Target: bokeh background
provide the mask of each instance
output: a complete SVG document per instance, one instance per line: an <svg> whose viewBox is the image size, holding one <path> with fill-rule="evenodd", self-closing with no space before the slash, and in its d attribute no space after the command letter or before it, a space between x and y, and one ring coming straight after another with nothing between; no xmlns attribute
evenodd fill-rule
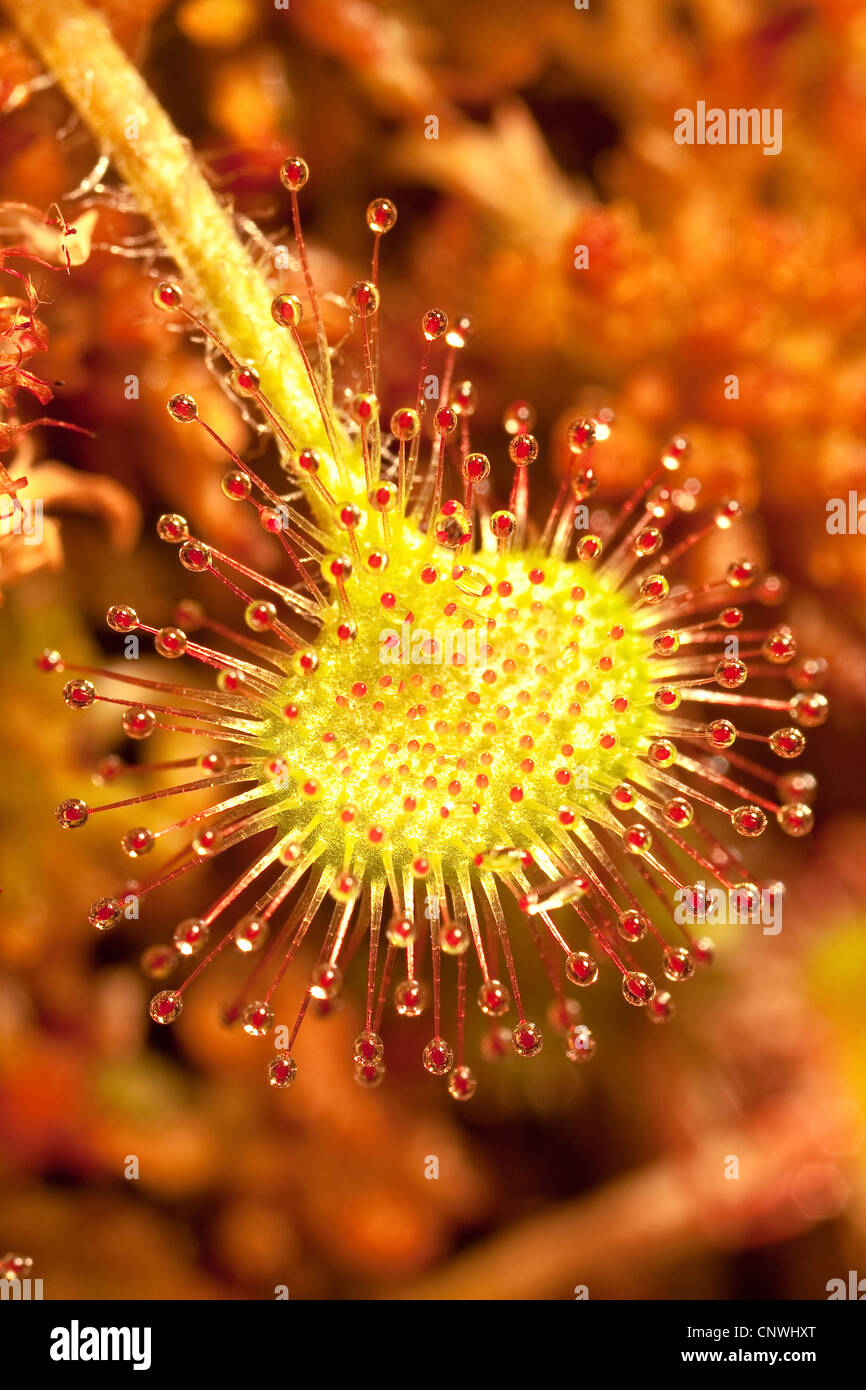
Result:
<svg viewBox="0 0 866 1390"><path fill-rule="evenodd" d="M288 204L276 174L287 153L303 153L314 171L302 207L319 289L338 297L370 264L364 207L380 193L395 198L400 222L383 245L383 397L386 414L410 397L423 309L471 313L477 332L463 359L479 394L476 445L503 460L502 409L516 397L532 402L546 462L532 476L553 489L565 421L603 402L617 422L600 464L608 496L625 492L675 430L691 437L690 482L699 503L738 493L753 511L737 539L791 580L788 610L806 656L825 657L833 720L813 735L804 763L820 780L815 835L794 845L769 832L754 852L755 871L788 882L781 935L718 929L718 965L680 994L672 1027L652 1028L602 983L586 1007L600 1046L591 1065L570 1068L553 1044L534 1062L485 1067L475 1101L460 1107L416 1063L425 1028L396 1035L385 1086L366 1093L350 1077L360 995L301 1033L298 1085L276 1094L261 1081L268 1048L219 1025L227 977L208 972L171 1036L152 1037L138 957L222 882L179 883L104 941L86 925L86 905L123 881L119 818L100 817L80 835L59 832L52 808L71 794L94 800L92 771L124 748L115 716L73 716L33 658L46 646L82 663L118 659L103 614L116 601L168 617L191 588L151 524L163 509L194 515L198 532L260 564L263 541L220 496L216 456L166 416L166 396L187 389L234 447L248 447L249 433L194 346L151 308L152 277L166 268L144 225L105 174L106 191L89 191L99 150L10 30L0 32L2 246L27 246L59 267L33 271L48 350L27 359L4 337L5 418L20 424L47 414L93 432L3 430L1 462L47 501L44 545L0 539L2 710L0 780L0 1248L31 1256L48 1298L269 1298L284 1284L293 1298L570 1298L584 1284L593 1298L825 1298L827 1280L866 1270L866 826L862 780L866 756L866 538L826 533L827 501L866 487L866 12L855 1L593 0L580 12L567 0L442 0L434 7L376 0L292 0L288 11L261 0L110 0L108 18L239 213L288 246ZM673 111L696 104L783 109L783 152L674 144ZM54 402L26 404L16 372L25 365L53 385ZM58 211L77 233L67 275L56 231L39 220ZM22 285L5 274L0 309L7 332ZM123 1177L128 1155L139 1157L140 1178ZM575 269L575 247L588 247L589 268Z"/></svg>

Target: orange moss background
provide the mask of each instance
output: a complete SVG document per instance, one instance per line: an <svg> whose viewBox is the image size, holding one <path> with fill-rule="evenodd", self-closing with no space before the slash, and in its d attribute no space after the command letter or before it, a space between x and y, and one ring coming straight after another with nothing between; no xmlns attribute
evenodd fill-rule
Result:
<svg viewBox="0 0 866 1390"><path fill-rule="evenodd" d="M583 1283L593 1298L824 1298L827 1280L866 1268L866 988L864 760L866 541L826 533L827 501L866 489L866 21L855 2L593 1L585 12L558 1L417 5L369 0L293 0L289 12L257 0L111 1L110 21L235 207L287 247L289 207L275 174L286 153L301 152L314 170L302 206L319 290L339 294L369 266L368 200L385 193L399 204L399 223L382 246L382 361L385 416L415 389L422 312L432 305L473 315L477 333L463 360L480 396L474 437L506 478L502 409L517 396L533 402L544 453L532 483L553 490L564 424L586 406L611 405L618 423L603 460L604 483L621 494L675 430L693 438L689 470L699 502L738 493L755 512L740 539L791 579L790 613L805 652L829 657L833 721L811 737L806 765L819 776L818 829L804 846L763 839L758 865L789 882L781 936L722 936L717 972L686 989L671 1029L651 1029L602 985L593 1003L599 1051L591 1066L571 1070L551 1045L538 1061L484 1069L476 1101L460 1108L414 1063L425 1033L410 1027L383 1089L363 1093L350 1078L358 995L331 1019L310 1019L299 1044L302 1079L285 1095L262 1085L263 1046L219 1027L226 976L207 976L171 1037L151 1038L137 958L222 881L174 886L107 941L93 938L85 908L123 876L119 818L67 836L53 822L56 802L87 791L92 768L121 745L113 716L75 717L32 659L46 645L85 662L109 651L103 614L116 601L166 614L191 591L151 524L163 509L194 515L200 532L256 565L266 544L219 494L216 455L165 414L166 396L187 389L235 448L248 434L192 344L153 311L149 289L161 263L142 223L116 196L83 191L99 152L10 30L0 33L0 200L60 210L93 244L81 266L34 273L50 348L31 364L56 392L48 412L97 436L42 429L27 437L23 471L59 461L75 472L57 491L58 547L36 568L3 552L0 846L0 1247L31 1255L48 1297L269 1298L284 1284L294 1298L512 1297L566 1299ZM674 144L674 111L696 104L783 109L783 151ZM124 1177L129 1155L139 1157L140 1178ZM138 506L146 525L133 547Z"/></svg>

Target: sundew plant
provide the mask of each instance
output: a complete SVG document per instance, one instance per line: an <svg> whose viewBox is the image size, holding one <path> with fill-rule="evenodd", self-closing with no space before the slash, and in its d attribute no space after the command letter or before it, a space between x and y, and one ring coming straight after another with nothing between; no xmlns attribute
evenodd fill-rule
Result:
<svg viewBox="0 0 866 1390"><path fill-rule="evenodd" d="M194 516L162 515L157 530L200 586L169 625L137 594L120 594L106 621L118 636L148 635L161 658L199 671L174 681L80 667L53 651L41 663L65 674L64 699L76 711L111 702L129 739L144 741L161 728L189 735L189 755L176 761L176 788L114 795L130 768L116 762L106 805L71 796L56 811L60 827L78 833L94 815L122 814L122 849L135 864L136 898L147 905L160 886L232 851L239 870L230 885L146 956L158 981L188 963L186 978L156 992L149 1009L156 1025L172 1024L199 975L222 952L239 955L237 992L225 1015L255 1038L273 1032L279 986L296 957L309 962L309 981L266 1071L272 1086L287 1087L298 1074L293 1045L309 1007L327 1012L350 977L366 992L364 1025L353 1047L357 1081L376 1086L384 1077L383 1010L430 1021L422 1065L464 1101L479 1084L466 1059L466 1018L480 1016L486 1054L538 1055L549 1027L573 1064L591 1059L597 1044L577 1001L604 969L619 973L624 1000L661 1024L675 1011L671 990L712 959L713 945L676 910L685 900L698 922L707 885L718 886L749 910L761 896L741 849L771 823L795 838L810 832L812 778L790 769L827 707L787 625L761 614L780 597L780 581L744 555L698 586L681 578L680 561L709 536L737 525L743 511L735 498L703 514L686 511L674 479L689 451L685 438L669 440L639 487L594 531L589 507L599 481L595 452L614 426L608 411L574 420L567 432L567 467L546 510L534 508L532 480L544 466L530 408L503 389L511 485L495 499L490 458L474 447L470 320L430 307L418 327L418 393L395 400L388 383L388 344L380 330L380 247L397 222L397 207L383 195L366 208L373 249L369 278L348 286L343 305L355 363L334 362L300 227L309 167L298 155L278 171L291 199L298 271L291 286L278 282L206 183L190 150L94 14L81 4L23 0L15 18L89 125L153 225L177 273L153 285L156 309L198 335L243 410L273 439L272 464L253 467L221 438L182 383L166 405L179 429L201 430L225 451L224 503L250 509L273 541L282 571L260 574L198 533ZM123 920L126 890L119 887L89 907L92 926L107 931ZM546 976L553 1006L541 1022L526 1013L524 972ZM234 628L208 616L208 587L218 583L237 599ZM185 812L183 796L213 789L207 809ZM433 363L441 385L430 402L423 382Z"/></svg>

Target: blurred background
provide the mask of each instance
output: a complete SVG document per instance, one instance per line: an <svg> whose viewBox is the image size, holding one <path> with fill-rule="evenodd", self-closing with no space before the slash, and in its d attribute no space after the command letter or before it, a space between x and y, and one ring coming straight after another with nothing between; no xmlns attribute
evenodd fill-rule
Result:
<svg viewBox="0 0 866 1390"><path fill-rule="evenodd" d="M165 620L194 589L152 527L164 509L190 514L200 535L261 565L264 539L219 494L217 456L165 414L167 395L188 389L231 445L247 450L249 433L188 337L170 332L150 302L153 276L167 267L123 196L89 189L99 150L11 30L0 31L0 265L27 271L8 249L25 247L58 268L29 267L42 305L25 342L14 326L24 286L3 273L0 463L46 503L43 544L0 537L2 732L0 831L0 1248L31 1257L47 1298L272 1298L282 1284L293 1298L572 1298L580 1285L594 1298L825 1298L828 1280L866 1272L866 823L861 770L866 762L866 539L826 532L827 502L866 487L866 13L856 1L592 0L588 3L440 0L435 9L391 0L183 0L110 0L109 21L239 213L293 252L278 165L293 152L312 165L301 210L318 288L337 297L370 266L364 210L374 195L394 198L400 222L382 246L382 397L386 417L414 391L424 309L471 314L477 333L460 362L480 393L473 440L506 469L502 410L517 397L531 401L544 454L532 482L554 490L565 421L603 402L617 421L600 465L606 498L633 486L674 431L691 437L690 486L700 503L737 494L753 511L736 540L790 580L787 612L806 656L826 658L832 721L811 735L804 765L819 778L816 832L795 844L770 831L753 850L755 873L787 881L782 934L718 929L718 964L682 992L671 1028L651 1028L607 980L586 1001L599 1052L587 1067L570 1067L554 1045L533 1062L482 1063L477 1098L460 1107L416 1064L426 1025L388 1024L389 1074L382 1089L363 1092L350 1075L362 996L348 988L342 1010L304 1025L298 1085L281 1094L262 1082L269 1049L218 1023L230 980L217 966L198 985L177 1028L152 1036L139 957L226 879L217 863L192 888L182 879L105 940L86 925L87 904L123 883L123 814L64 835L52 816L60 799L110 800L91 777L124 747L116 715L73 716L34 659L46 646L83 665L118 659L103 615L122 601ZM759 147L676 145L674 110L706 105L783 109L782 153L764 158ZM28 396L30 370L52 386L53 402ZM47 415L95 434L20 425ZM167 734L152 751L171 758L188 751Z"/></svg>

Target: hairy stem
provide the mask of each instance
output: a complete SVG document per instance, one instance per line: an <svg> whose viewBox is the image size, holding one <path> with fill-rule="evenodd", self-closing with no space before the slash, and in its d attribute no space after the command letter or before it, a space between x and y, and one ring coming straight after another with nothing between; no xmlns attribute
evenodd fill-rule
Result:
<svg viewBox="0 0 866 1390"><path fill-rule="evenodd" d="M290 334L276 326L269 311L273 292L235 231L231 218L205 180L187 140L183 139L137 70L115 42L102 15L80 0L0 0L10 17L56 78L131 190L142 212L149 217L178 268L190 303L238 359L254 363L260 373L262 389L298 447L313 446L328 454L327 436L302 361ZM324 469L323 482L334 481L333 469Z"/></svg>

